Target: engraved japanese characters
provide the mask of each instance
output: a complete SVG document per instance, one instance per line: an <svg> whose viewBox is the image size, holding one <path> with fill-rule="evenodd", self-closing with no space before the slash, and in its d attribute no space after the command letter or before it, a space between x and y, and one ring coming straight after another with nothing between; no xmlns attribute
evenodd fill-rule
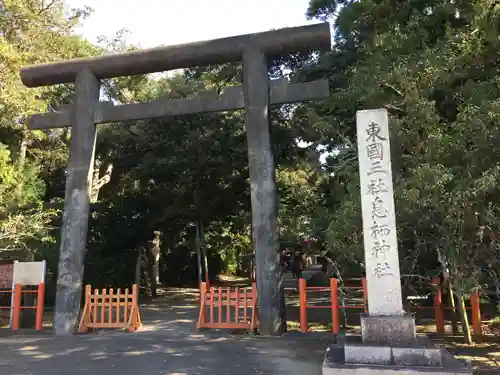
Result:
<svg viewBox="0 0 500 375"><path fill-rule="evenodd" d="M368 288L369 315L401 315L403 311L401 297L401 289L393 192L388 121L388 116L385 109L357 111L358 157L359 161L363 223L366 273Z"/></svg>

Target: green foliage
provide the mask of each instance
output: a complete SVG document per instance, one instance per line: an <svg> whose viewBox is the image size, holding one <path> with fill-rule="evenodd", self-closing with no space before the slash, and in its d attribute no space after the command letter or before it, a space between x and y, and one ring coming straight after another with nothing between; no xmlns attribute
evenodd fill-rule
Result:
<svg viewBox="0 0 500 375"><path fill-rule="evenodd" d="M51 184L45 184L43 180L50 181L55 166L59 169L65 162L67 153L64 132L60 131L47 132L26 130L26 120L29 115L51 109L62 103L71 95L72 89L66 85L47 89L27 89L22 83L19 77L19 70L24 65L98 53L98 49L79 37L70 34L76 25L89 13L89 9L73 9L68 14L64 12L65 2L57 0L49 2L21 0L4 0L0 14L0 122L0 138L3 142L0 146L0 215L1 235L0 240L1 256L5 259L29 259L33 257L49 257L55 250L53 232L51 227L58 212L50 197Z"/></svg>
<svg viewBox="0 0 500 375"><path fill-rule="evenodd" d="M358 176L355 157L345 162L349 155L355 156L355 111L360 109L386 107L391 113L391 138L399 244L403 273L426 273L441 267L437 258L447 263L456 288L466 291L485 282L491 264L498 264L498 248L499 212L496 207L499 196L498 181L499 133L497 128L499 112L498 47L499 6L487 1L404 1L398 2L361 0L357 1L311 1L308 15L317 18L337 16L335 20L336 44L331 54L323 59L321 70L335 84L330 101L304 111L309 119L322 118L321 123L330 123L330 148L340 150L340 154L329 159L335 169L335 182L345 191L334 213L327 233L331 250L341 259L348 257L359 263L363 258Z"/></svg>
<svg viewBox="0 0 500 375"><path fill-rule="evenodd" d="M13 259L20 258L29 258L37 252L33 245L39 242L50 241L48 226L55 211L41 209L40 197L43 192L43 185L37 178L37 168L32 165L26 165L21 169L12 162L10 152L5 145L0 144L0 256Z"/></svg>
<svg viewBox="0 0 500 375"><path fill-rule="evenodd" d="M281 76L286 66L292 70L291 80L295 82L326 77L330 80L331 96L327 100L271 109L271 127L279 197L279 232L282 243L301 245L303 238L312 238L336 260L342 273L355 276L363 270L363 245L354 115L358 109L386 107L390 112L394 187L402 274L436 274L445 264L450 270L452 281L459 294L479 286L494 286L500 295L499 197L500 91L498 51L499 6L488 0L403 0L311 0L307 13L309 18L334 19L334 49L317 59L297 54L273 62L268 70L271 77ZM129 285L134 281L135 265L140 249L147 249L154 230L163 232L160 280L169 284L196 284L197 270L194 223L201 220L205 229L203 243L212 280L218 272L245 274L251 252L251 223L247 144L242 111L120 123L99 127L96 157L104 167L114 165L110 180L100 191L91 213L85 278L94 285ZM51 278L57 272L57 239L60 228L70 130L26 131L26 117L37 112L51 111L73 99L73 85L62 85L44 89L25 89L19 78L19 69L26 64L137 49L124 43L125 29L96 46L73 34L75 26L87 16L91 9L64 11L65 1L6 0L0 19L0 179L1 249L23 249L31 255L48 259ZM241 82L241 64L226 64L216 67L189 69L180 74L158 77L138 76L104 80L105 96L120 104L167 98L189 98L202 88L219 91ZM323 151L329 153L324 163L318 161Z"/></svg>
<svg viewBox="0 0 500 375"><path fill-rule="evenodd" d="M280 238L284 241L290 241L299 243L307 237L313 237L311 219L317 209L319 202L319 196L316 190L316 185L319 179L318 173L305 163L294 168L278 168L277 173L277 182L280 196L279 209L279 218Z"/></svg>

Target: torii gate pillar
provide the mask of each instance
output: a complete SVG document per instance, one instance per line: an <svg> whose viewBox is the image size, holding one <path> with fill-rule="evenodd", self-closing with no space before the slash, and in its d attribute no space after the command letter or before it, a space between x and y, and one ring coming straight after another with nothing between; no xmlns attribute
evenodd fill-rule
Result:
<svg viewBox="0 0 500 375"><path fill-rule="evenodd" d="M284 304L283 272L281 268L277 218L277 192L275 167L270 137L268 68L265 56L259 49L250 47L243 55L244 96L246 113L245 119L248 147L249 168L251 191L252 223L252 242L255 254L257 275L256 279L259 303L259 331L269 334L281 333L285 325L282 309Z"/></svg>
<svg viewBox="0 0 500 375"><path fill-rule="evenodd" d="M67 170L64 211L62 223L61 238L61 247L58 266L58 275L55 312L53 325L53 329L56 335L72 333L76 326L78 319L82 289L84 258L87 245L88 222L96 137L96 126L94 122L94 113L99 104L100 82L89 70L82 70L77 74L75 82L75 102L73 107L69 162Z"/></svg>

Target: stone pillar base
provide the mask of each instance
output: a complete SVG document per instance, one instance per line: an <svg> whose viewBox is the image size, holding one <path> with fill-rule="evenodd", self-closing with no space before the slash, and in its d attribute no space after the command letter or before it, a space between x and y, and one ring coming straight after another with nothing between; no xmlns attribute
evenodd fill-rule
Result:
<svg viewBox="0 0 500 375"><path fill-rule="evenodd" d="M361 317L361 328L362 340L364 344L371 344L388 345L393 346L413 344L416 342L416 332L415 319L411 316L406 315L402 316L372 316L364 314Z"/></svg>
<svg viewBox="0 0 500 375"><path fill-rule="evenodd" d="M443 364L442 350L435 347L429 339L420 336L414 343L394 345L383 344L363 343L360 337L352 336L346 336L344 344L344 355L345 363L350 364L365 364L386 365L409 366L428 366L441 367Z"/></svg>
<svg viewBox="0 0 500 375"><path fill-rule="evenodd" d="M424 364L425 360L416 365L410 364L404 358L395 358L390 361L376 361L375 358L367 358L381 353L386 348L365 348L363 353L358 353L365 356L365 360L357 363L353 362L347 362L345 356L345 349L338 345L327 348L322 368L322 375L425 375L472 375L472 369L460 361L456 359L444 349L436 349L441 356L440 363L430 363ZM406 348L402 351L409 352L412 348Z"/></svg>
<svg viewBox="0 0 500 375"><path fill-rule="evenodd" d="M440 374L457 373L469 374L470 370L463 366L448 353L442 349L435 347L431 340L425 337L417 337L414 318L410 316L371 316L363 314L361 318L362 337L348 335L339 341L337 348L329 348L336 351L335 356L336 360L332 360L331 353L326 356L322 374L328 374L327 368L336 370L330 374L338 374L342 372L334 372L341 370L347 373L362 373L368 369L375 371L369 366L386 366L382 371L380 367L376 369L381 373L420 373L424 374L436 372ZM340 349L344 349L341 358L337 356Z"/></svg>

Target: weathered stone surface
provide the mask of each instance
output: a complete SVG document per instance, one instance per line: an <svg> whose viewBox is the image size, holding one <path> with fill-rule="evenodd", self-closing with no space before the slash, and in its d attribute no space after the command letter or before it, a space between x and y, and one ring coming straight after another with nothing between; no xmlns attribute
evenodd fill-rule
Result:
<svg viewBox="0 0 500 375"><path fill-rule="evenodd" d="M346 363L368 364L376 364L380 365L392 363L392 352L390 346L370 346L350 344L346 343L344 347L344 354Z"/></svg>
<svg viewBox="0 0 500 375"><path fill-rule="evenodd" d="M370 344L387 344L391 345L412 344L416 343L416 334L415 319L410 316L390 316L386 317L378 316L361 316L361 330L363 343Z"/></svg>
<svg viewBox="0 0 500 375"><path fill-rule="evenodd" d="M266 56L282 56L291 52L307 52L313 50L328 51L331 47L330 23L320 24L282 29L259 33L171 46L160 47L138 51L87 58L79 58L66 61L22 67L20 74L22 82L29 87L35 87L74 82L78 72L85 69L89 70L101 79L108 78L166 71L176 69L219 64L241 61L244 52L250 45L257 46Z"/></svg>
<svg viewBox="0 0 500 375"><path fill-rule="evenodd" d="M252 243L254 250L257 268L257 283L259 306L259 330L261 334L273 335L282 333L284 327L282 311L284 295L282 270L280 264L280 256L278 238L277 215L277 194L275 168L270 138L268 113L269 107L268 69L264 53L257 48L253 48L246 51L243 56L244 76L244 93L246 113L245 122L247 135L251 194L252 218Z"/></svg>
<svg viewBox="0 0 500 375"><path fill-rule="evenodd" d="M65 335L72 334L76 326L79 313L84 266L84 258L87 242L87 236L90 194L96 135L96 127L93 122L94 112L99 100L100 84L97 78L88 71L82 71L77 77L75 86L76 94L75 106L72 115L72 129L68 170L66 183L65 204L62 227L54 321L54 331L56 335Z"/></svg>
<svg viewBox="0 0 500 375"><path fill-rule="evenodd" d="M160 118L168 116L210 112L235 110L244 108L243 86L228 87L220 97L215 93L205 95L201 92L197 97L186 99L165 100L161 99L144 103L138 103L113 106L112 102L100 102L94 114L94 124L110 123L120 121L137 120L149 118ZM291 84L284 80L272 80L270 84L270 104L280 104L318 99L323 99L329 96L328 80L319 80L310 82ZM71 119L71 105L62 107L56 112L32 115L29 119L28 125L30 129L43 129L69 126Z"/></svg>
<svg viewBox="0 0 500 375"><path fill-rule="evenodd" d="M436 347L433 342L426 337L419 336L411 344L401 344L398 346L393 346L386 344L363 343L361 336L355 336L347 335L338 341L344 348L344 357L346 363L357 364L386 364L409 366L442 366L442 358L441 349Z"/></svg>
<svg viewBox="0 0 500 375"><path fill-rule="evenodd" d="M418 366L386 365L364 364L350 364L345 362L344 349L342 346L333 346L327 349L323 363L322 370L323 375L416 375L425 375L429 374L436 375L472 375L471 369L461 362L457 360L446 351L442 349L442 366Z"/></svg>
<svg viewBox="0 0 500 375"><path fill-rule="evenodd" d="M441 349L437 348L413 347L392 347L392 354L393 360L395 365L412 366L442 366L442 356Z"/></svg>
<svg viewBox="0 0 500 375"><path fill-rule="evenodd" d="M393 316L403 315L403 311L398 250L393 190L388 121L388 115L386 109L357 111L357 131L363 226L365 263L368 294L368 306L370 315Z"/></svg>

